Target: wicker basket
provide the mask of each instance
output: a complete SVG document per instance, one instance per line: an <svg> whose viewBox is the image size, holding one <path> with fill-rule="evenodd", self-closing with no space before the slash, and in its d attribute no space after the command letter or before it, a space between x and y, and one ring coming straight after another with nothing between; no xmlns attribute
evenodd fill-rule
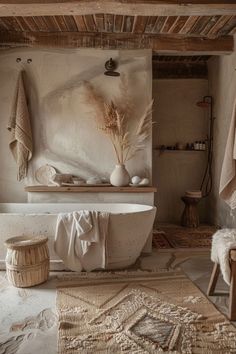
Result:
<svg viewBox="0 0 236 354"><path fill-rule="evenodd" d="M44 236L37 236L33 237L23 236L19 236L8 239L5 244L7 248L6 263L7 276L10 283L17 287L30 287L44 282L48 279L49 273L49 251L47 245L48 238Z"/></svg>

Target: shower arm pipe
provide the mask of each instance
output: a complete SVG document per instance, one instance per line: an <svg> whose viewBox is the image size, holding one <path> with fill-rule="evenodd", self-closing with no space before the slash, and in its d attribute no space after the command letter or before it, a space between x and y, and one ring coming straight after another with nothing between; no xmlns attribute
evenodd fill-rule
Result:
<svg viewBox="0 0 236 354"><path fill-rule="evenodd" d="M203 198L207 197L210 193L212 188L212 167L213 149L213 137L212 133L213 127L213 118L211 119L210 128L210 133L208 141L209 141L209 146L207 159L207 163L203 179L202 178L201 189L202 191L204 187L204 189ZM205 188L204 186L205 183ZM208 174L208 178L207 176Z"/></svg>
<svg viewBox="0 0 236 354"><path fill-rule="evenodd" d="M208 136L209 145L207 163L202 181L200 189L203 190L204 185L205 183L205 192L203 196L203 197L207 197L210 193L212 188L212 168L213 148L213 131L214 125L213 108L213 97L208 95L203 97L203 101L197 103L198 106L203 107L210 108L210 117L209 138ZM206 179L208 173L208 177L206 181Z"/></svg>

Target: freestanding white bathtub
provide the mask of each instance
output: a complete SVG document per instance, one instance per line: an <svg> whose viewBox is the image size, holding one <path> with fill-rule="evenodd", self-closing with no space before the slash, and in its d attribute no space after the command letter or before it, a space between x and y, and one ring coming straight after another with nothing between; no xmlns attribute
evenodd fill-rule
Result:
<svg viewBox="0 0 236 354"><path fill-rule="evenodd" d="M3 202L0 206L0 263L2 270L5 265L5 258L6 250L3 244L5 240L11 237L19 235L34 235L43 234L47 236L49 240L49 247L52 270L63 269L65 268L53 249L53 245L57 215L59 212L69 212L81 210L88 210L105 211L110 213L108 236L107 244L108 248L108 265L107 269L115 269L124 268L135 263L151 233L156 212L156 207L137 204L102 204L98 203L88 204L79 204L75 203L71 204L45 204L33 203L21 204L9 203L5 204Z"/></svg>

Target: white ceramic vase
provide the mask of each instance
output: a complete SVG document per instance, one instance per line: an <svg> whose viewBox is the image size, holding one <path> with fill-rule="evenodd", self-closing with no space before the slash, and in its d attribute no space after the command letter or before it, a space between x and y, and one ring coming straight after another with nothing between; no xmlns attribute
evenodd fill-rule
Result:
<svg viewBox="0 0 236 354"><path fill-rule="evenodd" d="M130 181L130 177L128 172L126 169L124 164L117 164L114 169L110 176L110 182L113 186L117 186L119 187L128 185Z"/></svg>

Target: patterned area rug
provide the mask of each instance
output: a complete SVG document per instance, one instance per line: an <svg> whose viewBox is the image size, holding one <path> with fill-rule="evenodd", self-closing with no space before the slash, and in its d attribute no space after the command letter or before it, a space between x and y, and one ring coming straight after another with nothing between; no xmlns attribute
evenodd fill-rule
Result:
<svg viewBox="0 0 236 354"><path fill-rule="evenodd" d="M153 234L152 245L153 248L161 249L165 249L172 248L174 247L169 243L164 231L160 230L153 230Z"/></svg>
<svg viewBox="0 0 236 354"><path fill-rule="evenodd" d="M153 235L153 247L156 248L211 248L212 235L216 232L217 228L213 226L202 225L195 229L189 228L173 225L164 225L160 226L158 230L154 230Z"/></svg>
<svg viewBox="0 0 236 354"><path fill-rule="evenodd" d="M57 307L59 315L59 329L58 348L60 354L124 353L128 354L180 353L197 354L204 353L211 354L236 353L236 328L216 309L193 283L183 274L179 272L169 272L157 273L140 271L138 272L103 273L92 273L83 275L76 279L67 280L61 284L57 292Z"/></svg>

